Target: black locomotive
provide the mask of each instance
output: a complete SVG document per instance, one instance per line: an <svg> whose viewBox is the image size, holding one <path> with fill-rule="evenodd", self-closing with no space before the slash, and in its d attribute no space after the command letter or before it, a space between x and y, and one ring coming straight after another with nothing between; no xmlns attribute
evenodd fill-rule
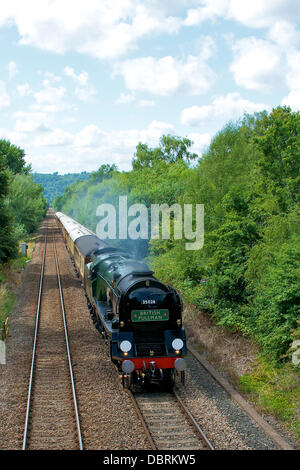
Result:
<svg viewBox="0 0 300 470"><path fill-rule="evenodd" d="M95 325L110 344L111 358L118 368L122 377L123 385L128 388L134 384L161 384L171 387L174 383L175 377L178 373L184 383L186 344L185 332L182 322L182 303L179 295L175 289L162 283L156 279L147 265L132 258L125 252L108 244L104 241L99 239L95 234L62 213L56 213L57 217L69 248L74 258L75 264L82 278L85 287L91 313Z"/></svg>

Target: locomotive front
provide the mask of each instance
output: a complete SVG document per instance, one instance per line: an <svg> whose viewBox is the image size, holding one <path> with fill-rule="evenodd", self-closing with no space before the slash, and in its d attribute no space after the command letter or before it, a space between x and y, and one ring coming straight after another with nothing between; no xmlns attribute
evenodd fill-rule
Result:
<svg viewBox="0 0 300 470"><path fill-rule="evenodd" d="M163 284L156 279L151 271L143 271L143 266L149 268L142 263L137 263L133 270L122 278L118 284L118 288L121 293L119 301L119 313L118 330L113 330L112 339L112 358L121 366L122 374L127 386L131 383L173 385L176 373L181 374L181 380L184 381L185 360L182 358L187 354L185 332L182 322L182 303L178 293L174 289Z"/></svg>
<svg viewBox="0 0 300 470"><path fill-rule="evenodd" d="M173 386L175 375L180 373L182 382L184 381L186 346L185 330L182 324L182 302L176 290L158 281L146 264L131 257L128 253L101 240L95 234L64 214L56 213L57 217L68 247L74 259L74 263L83 282L92 319L96 327L110 343L112 361L116 364L122 376L124 386L128 387L132 384L162 384Z"/></svg>

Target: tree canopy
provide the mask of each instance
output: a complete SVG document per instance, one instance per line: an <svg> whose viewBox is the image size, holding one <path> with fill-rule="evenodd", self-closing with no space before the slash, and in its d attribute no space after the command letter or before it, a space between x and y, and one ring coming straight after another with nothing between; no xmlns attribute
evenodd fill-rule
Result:
<svg viewBox="0 0 300 470"><path fill-rule="evenodd" d="M1 139L0 142L0 263L4 262L17 255L18 251L18 241L22 239L26 239L38 226L45 213L47 205L43 195L43 188L39 185L35 183L30 175L30 165L26 165L24 158L25 154L24 150L12 144L8 140Z"/></svg>
<svg viewBox="0 0 300 470"><path fill-rule="evenodd" d="M30 165L26 165L24 158L25 154L24 150L19 147L15 145L11 144L9 140L0 139L0 157L4 158L7 168L11 170L15 174L22 173L27 175L30 173L31 167Z"/></svg>

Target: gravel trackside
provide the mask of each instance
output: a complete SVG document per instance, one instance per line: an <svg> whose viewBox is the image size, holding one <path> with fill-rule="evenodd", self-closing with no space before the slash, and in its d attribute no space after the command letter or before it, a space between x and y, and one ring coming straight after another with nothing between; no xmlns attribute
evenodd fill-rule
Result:
<svg viewBox="0 0 300 470"><path fill-rule="evenodd" d="M186 374L186 383L185 387L179 386L178 393L217 451L223 449L232 450L274 450L278 449L275 444L251 419L230 397L222 387L214 380L194 357L189 353L186 359L188 367Z"/></svg>

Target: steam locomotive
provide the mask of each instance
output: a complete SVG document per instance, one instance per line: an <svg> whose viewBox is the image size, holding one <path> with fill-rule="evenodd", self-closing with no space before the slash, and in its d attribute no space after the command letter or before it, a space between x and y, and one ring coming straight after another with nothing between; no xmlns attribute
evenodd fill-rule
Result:
<svg viewBox="0 0 300 470"><path fill-rule="evenodd" d="M175 378L178 374L183 384L186 365L184 358L187 352L185 332L182 322L182 303L179 295L175 289L162 283L154 277L153 273L145 263L133 259L128 253L110 245L97 237L94 233L63 213L57 212L56 216L68 248L72 255L76 267L84 285L92 318L96 327L109 343L111 359L118 368L124 388L130 388L137 384L144 385L158 384L169 388L174 385Z"/></svg>

